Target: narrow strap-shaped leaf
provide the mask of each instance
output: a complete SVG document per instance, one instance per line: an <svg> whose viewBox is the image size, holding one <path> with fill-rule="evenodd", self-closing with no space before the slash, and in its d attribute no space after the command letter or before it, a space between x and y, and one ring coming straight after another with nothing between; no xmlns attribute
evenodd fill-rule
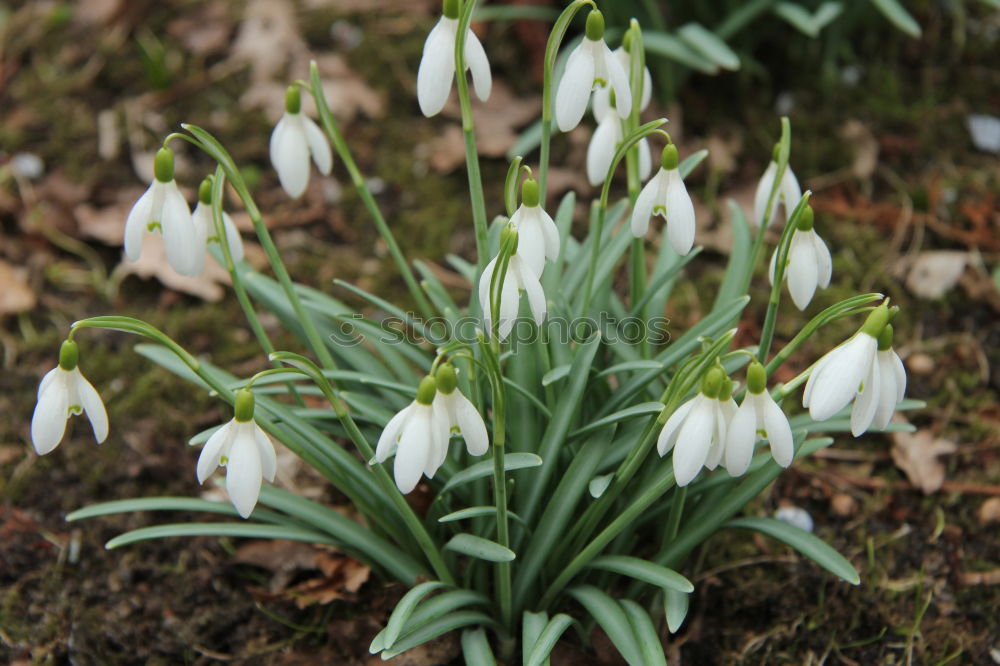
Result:
<svg viewBox="0 0 1000 666"><path fill-rule="evenodd" d="M554 368L544 374L541 380L542 386L549 386L560 380L568 375L572 365L566 364Z"/></svg>
<svg viewBox="0 0 1000 666"><path fill-rule="evenodd" d="M885 17L899 29L913 38L920 38L922 30L919 24L909 13L898 0L870 0Z"/></svg>
<svg viewBox="0 0 1000 666"><path fill-rule="evenodd" d="M465 662L467 666L496 666L496 661L491 649L484 629L478 628L476 629L467 629L463 631L461 641L463 656Z"/></svg>
<svg viewBox="0 0 1000 666"><path fill-rule="evenodd" d="M684 42L670 33L650 30L643 30L643 44L647 52L663 56L705 74L713 75L719 72L717 65L700 53L694 50Z"/></svg>
<svg viewBox="0 0 1000 666"><path fill-rule="evenodd" d="M749 225L741 207L731 199L727 202L730 210L730 225L733 235L733 243L722 282L717 292L713 306L713 310L719 309L730 303L743 292L753 268L750 264L752 244Z"/></svg>
<svg viewBox="0 0 1000 666"><path fill-rule="evenodd" d="M740 58L727 44L714 33L698 23L692 22L681 26L677 31L678 37L694 50L700 53L720 68L735 71L740 68Z"/></svg>
<svg viewBox="0 0 1000 666"><path fill-rule="evenodd" d="M641 605L630 599L620 599L619 603L624 611L634 633L643 658L644 666L667 666L664 650L652 620L647 612Z"/></svg>
<svg viewBox="0 0 1000 666"><path fill-rule="evenodd" d="M568 615L560 613L547 622L537 637L529 643L529 636L525 635L523 638L526 650L530 648L525 659L525 666L543 666L549 663L549 656L561 636L576 620Z"/></svg>
<svg viewBox="0 0 1000 666"><path fill-rule="evenodd" d="M470 507L447 514L438 519L438 522L443 523L486 516L495 516L496 512L496 507L491 505ZM526 527L528 527L521 517L512 512L508 511L507 515L516 522Z"/></svg>
<svg viewBox="0 0 1000 666"><path fill-rule="evenodd" d="M832 547L814 535L786 522L770 518L756 517L747 517L729 521L724 527L735 529L747 529L762 533L785 543L830 572L853 585L860 585L860 576L852 564Z"/></svg>
<svg viewBox="0 0 1000 666"><path fill-rule="evenodd" d="M640 359L633 361L625 362L613 365L603 370L596 375L598 377L603 377L616 374L638 370L663 370L663 365L657 361L651 360Z"/></svg>
<svg viewBox="0 0 1000 666"><path fill-rule="evenodd" d="M637 645L637 638L629 620L619 603L598 588L588 585L580 585L567 590L568 594L579 602L603 629L624 659L632 666L644 666L642 655Z"/></svg>
<svg viewBox="0 0 1000 666"><path fill-rule="evenodd" d="M589 562L587 567L609 571L630 577L658 587L673 589L685 593L691 593L694 589L693 584L685 577L671 569L639 558L623 555L606 555L597 557Z"/></svg>
<svg viewBox="0 0 1000 666"><path fill-rule="evenodd" d="M390 649L384 650L382 654L383 659L389 659L448 632L460 628L472 625L496 626L496 622L491 617L480 611L458 611L439 618L404 636Z"/></svg>
<svg viewBox="0 0 1000 666"><path fill-rule="evenodd" d="M689 595L670 588L663 589L664 601L664 607L667 626L670 633L675 633L680 629L687 614L689 606Z"/></svg>
<svg viewBox="0 0 1000 666"><path fill-rule="evenodd" d="M475 558L493 562L510 562L516 558L516 554L508 548L496 542L474 535L466 533L461 533L454 536L444 547L450 550Z"/></svg>
<svg viewBox="0 0 1000 666"><path fill-rule="evenodd" d="M373 653L392 647L402 632L415 609L422 599L433 591L448 587L445 583L438 581L428 581L416 585L405 594L396 605L384 629L373 641L369 649Z"/></svg>
<svg viewBox="0 0 1000 666"><path fill-rule="evenodd" d="M219 514L237 517L238 513L230 503L211 501L198 498L162 496L111 501L88 506L72 512L65 517L68 522L101 516L142 511L193 511ZM286 524L290 521L288 517L256 506L250 518L280 524Z"/></svg>
<svg viewBox="0 0 1000 666"><path fill-rule="evenodd" d="M609 415L605 417L592 422L570 434L568 438L576 438L593 432L609 425L639 417L658 413L663 410L663 403L653 401L641 403Z"/></svg>
<svg viewBox="0 0 1000 666"><path fill-rule="evenodd" d="M549 617L546 611L535 612L525 611L522 615L521 645L522 649L522 665L527 666L532 649L548 623ZM548 666L547 661L544 664Z"/></svg>
<svg viewBox="0 0 1000 666"><path fill-rule="evenodd" d="M682 178L686 178L700 163L706 159L709 153L708 149L701 149L687 156L678 166L678 171Z"/></svg>
<svg viewBox="0 0 1000 666"><path fill-rule="evenodd" d="M237 523L188 523L159 525L130 531L113 538L106 543L105 547L110 550L118 547L147 540L176 537L207 536L220 536L271 539L285 539L310 543L322 543L332 545L337 545L335 541L319 532L297 527L247 522Z"/></svg>
<svg viewBox="0 0 1000 666"><path fill-rule="evenodd" d="M442 489L439 495L478 478L482 478L493 474L495 464L490 460L474 464L451 477ZM510 471L541 466L543 461L539 456L531 453L517 452L505 455L504 466L505 471Z"/></svg>

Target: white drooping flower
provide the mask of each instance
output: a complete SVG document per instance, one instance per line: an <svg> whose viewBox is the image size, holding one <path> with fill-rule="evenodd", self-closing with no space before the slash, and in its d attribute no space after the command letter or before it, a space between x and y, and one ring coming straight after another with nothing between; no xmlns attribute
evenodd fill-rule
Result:
<svg viewBox="0 0 1000 666"><path fill-rule="evenodd" d="M619 59L613 55L604 40L604 21L602 13L595 9L588 15L585 35L581 44L570 54L556 92L554 110L558 128L565 133L575 128L583 118L592 90L596 87L609 86L615 93L618 112L621 118L627 118L632 108L632 98L627 74Z"/></svg>
<svg viewBox="0 0 1000 666"><path fill-rule="evenodd" d="M507 271L502 281L498 317L498 336L501 341L507 337L515 324L518 315L521 291L526 291L530 308L535 322L540 325L544 319L547 311L545 295L539 280L539 276L522 253L520 237L518 237L516 250L510 257ZM479 283L479 301L482 305L487 336L492 335L493 312L490 306L490 286L497 266L498 254L485 268ZM509 224L504 233L518 233Z"/></svg>
<svg viewBox="0 0 1000 666"><path fill-rule="evenodd" d="M437 391L435 378L428 376L421 381L415 400L391 418L386 425L378 442L374 462L382 463L395 453L394 476L396 485L402 493L407 494L415 488L422 475L432 478L446 457L449 435L448 417L433 405Z"/></svg>
<svg viewBox="0 0 1000 666"><path fill-rule="evenodd" d="M785 414L766 390L766 372L760 363L753 361L747 371L747 390L741 405L729 421L725 446L725 466L730 475L739 476L745 473L749 466L754 452L755 443L761 439L768 439L772 456L776 463L787 468L791 463L794 456L794 446L790 425Z"/></svg>
<svg viewBox="0 0 1000 666"><path fill-rule="evenodd" d="M446 103L455 73L455 53L459 22L459 3L455 0L445 0L443 4L443 15L429 34L425 42L417 76L417 94L419 106L424 116L431 117L440 112ZM485 101L489 98L492 84L490 67L484 48L474 32L467 28L463 51L466 70L471 71L474 88L480 100Z"/></svg>
<svg viewBox="0 0 1000 666"><path fill-rule="evenodd" d="M811 208L806 207L794 232L788 249L786 265L783 278L788 284L789 292L797 308L803 310L808 306L817 288L828 288L832 274L832 257L826 245L813 228L813 214ZM771 258L769 273L771 284L774 283L778 250L776 249Z"/></svg>
<svg viewBox="0 0 1000 666"><path fill-rule="evenodd" d="M202 246L206 247L209 242L221 242L217 234L211 206L211 183L210 179L205 179L199 189L199 200L192 215L194 225ZM223 210L222 219L228 249L233 261L238 262L244 258L244 247L239 231L231 217Z"/></svg>
<svg viewBox="0 0 1000 666"><path fill-rule="evenodd" d="M276 455L270 438L254 420L254 396L245 388L237 393L234 418L213 433L204 446L197 462L196 475L200 485L220 466L226 467L226 490L233 505L243 518L249 518L258 500L263 479L273 482L277 468Z"/></svg>
<svg viewBox="0 0 1000 666"><path fill-rule="evenodd" d="M39 385L36 404L31 423L31 437L33 446L39 455L45 455L56 448L64 436L66 424L70 417L85 413L91 424L98 445L106 439L109 429L108 417L101 397L94 388L84 377L77 366L78 350L75 342L65 341L61 347L59 365L44 376Z"/></svg>
<svg viewBox="0 0 1000 666"><path fill-rule="evenodd" d="M732 400L720 401L719 397L723 382L728 379L721 370L714 368L706 374L699 394L676 409L665 424L658 437L657 446L658 453L662 457L672 450L675 481L678 486L686 486L697 476L702 467L709 466L713 469L721 461L727 430L727 412L736 406L726 404Z"/></svg>
<svg viewBox="0 0 1000 666"><path fill-rule="evenodd" d="M310 157L315 163L318 170L324 175L328 175L332 169L333 160L330 147L324 134L313 120L303 114L301 110L301 96L298 88L294 85L287 88L284 114L275 127L270 138L269 150L271 162L278 175L282 187L291 198L298 198L306 190L310 177Z"/></svg>
<svg viewBox="0 0 1000 666"><path fill-rule="evenodd" d="M661 166L657 173L643 188L637 198L631 219L631 232L636 237L643 237L647 232L650 218L657 214L666 220L668 235L672 247L679 255L686 255L693 247L696 228L694 207L678 168L678 156L676 147L669 143L663 150L661 157Z"/></svg>
<svg viewBox="0 0 1000 666"><path fill-rule="evenodd" d="M556 261L560 248L559 231L552 219L541 207L537 181L530 178L525 180L522 186L522 203L511 217L509 222L518 233L518 243L519 253L530 269L540 278L543 271L545 260Z"/></svg>
<svg viewBox="0 0 1000 666"><path fill-rule="evenodd" d="M904 397L906 385L906 373L901 360L892 348L893 328L890 324L885 326L878 338L878 349L868 374L863 382L862 388L852 408L851 419L852 434L857 437L873 425L881 431L888 425L897 405Z"/></svg>
<svg viewBox="0 0 1000 666"><path fill-rule="evenodd" d="M855 335L822 357L812 369L803 394L803 407L808 407L812 420L821 421L829 419L853 400L856 406L852 409L852 430L856 436L868 428L872 421L878 401L879 389L878 385L879 373L873 371L878 345L878 338L886 326L889 318L888 306L884 303L870 313L865 323Z"/></svg>
<svg viewBox="0 0 1000 666"><path fill-rule="evenodd" d="M798 203L802 196L801 188L792 170L790 165L786 165L776 196L766 223L768 227L774 222L779 205L784 205L786 217ZM778 170L778 163L772 159L757 185L754 200L754 214L751 224L757 227L764 218L768 202Z"/></svg>
<svg viewBox="0 0 1000 666"><path fill-rule="evenodd" d="M127 258L135 263L141 256L143 239L146 233L160 232L163 236L168 263L181 275L195 276L201 272L204 260L204 245L200 243L187 202L174 181L174 152L165 146L157 152L154 162L154 179L149 188L135 203L126 220L124 236L124 247Z"/></svg>
<svg viewBox="0 0 1000 666"><path fill-rule="evenodd" d="M450 435L459 435L464 439L468 453L474 456L479 456L487 453L489 442L486 428L483 418L472 402L457 389L457 380L456 371L450 363L444 363L437 371L435 376L437 389L432 405L437 411L440 417L444 419ZM439 455L437 466L443 463L447 450L447 446Z"/></svg>
<svg viewBox="0 0 1000 666"><path fill-rule="evenodd" d="M597 89L594 94L593 112L598 124L588 145L586 166L588 179L591 185L596 187L604 182L618 146L624 138L622 126L622 121L612 108L611 95L606 89ZM643 137L638 143L638 175L640 180L647 180L652 170L649 142Z"/></svg>

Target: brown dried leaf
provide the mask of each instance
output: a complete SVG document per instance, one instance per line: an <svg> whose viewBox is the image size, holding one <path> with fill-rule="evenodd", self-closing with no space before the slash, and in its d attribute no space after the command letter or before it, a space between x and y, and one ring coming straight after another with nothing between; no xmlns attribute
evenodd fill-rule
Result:
<svg viewBox="0 0 1000 666"><path fill-rule="evenodd" d="M125 275L134 275L146 279L153 277L159 280L163 285L181 292L189 294L210 302L217 302L223 297L224 291L221 285L231 284L228 272L212 259L207 257L202 273L197 276L187 276L177 273L167 261L165 246L162 236L154 233L146 235L143 241L142 253L138 261L133 262L124 257L120 267Z"/></svg>
<svg viewBox="0 0 1000 666"><path fill-rule="evenodd" d="M27 283L28 275L28 269L21 267L15 267L2 260L0 260L0 305L0 316L30 310L36 305L36 295Z"/></svg>
<svg viewBox="0 0 1000 666"><path fill-rule="evenodd" d="M1000 497L991 497L983 502L978 511L977 516L980 523L986 525L993 523L1000 523Z"/></svg>
<svg viewBox="0 0 1000 666"><path fill-rule="evenodd" d="M891 455L896 466L904 472L912 485L920 489L927 495L939 490L945 479L945 467L937 457L956 452L958 448L955 442L936 438L928 431L922 430L915 433L894 432Z"/></svg>

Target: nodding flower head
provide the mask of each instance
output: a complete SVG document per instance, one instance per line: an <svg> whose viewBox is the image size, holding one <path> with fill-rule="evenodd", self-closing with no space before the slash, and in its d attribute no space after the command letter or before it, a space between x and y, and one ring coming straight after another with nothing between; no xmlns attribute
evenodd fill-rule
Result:
<svg viewBox="0 0 1000 666"><path fill-rule="evenodd" d="M297 86L292 85L286 90L285 112L272 132L269 149L272 164L278 174L281 185L290 197L297 198L304 193L310 178L310 157L322 174L327 175L332 171L332 153L326 137L313 120L303 114L301 110L301 94Z"/></svg>
<svg viewBox="0 0 1000 666"><path fill-rule="evenodd" d="M693 248L696 226L694 207L678 168L678 153L674 144L668 144L662 151L660 168L657 173L642 189L636 201L631 220L631 229L634 236L638 238L644 236L648 230L650 217L657 215L663 217L667 225L668 236L672 247L678 254L685 255Z"/></svg>
<svg viewBox="0 0 1000 666"><path fill-rule="evenodd" d="M395 453L393 474L396 484L401 493L407 494L415 488L422 475L432 478L446 457L449 434L447 418L434 405L437 392L437 383L434 377L428 375L420 383L415 400L388 421L378 442L374 462L382 463Z"/></svg>
<svg viewBox="0 0 1000 666"><path fill-rule="evenodd" d="M85 413L91 424L98 445L108 437L109 425L106 410L100 395L81 373L78 366L79 351L76 343L68 339L62 344L58 366L44 375L38 387L37 400L31 423L31 437L33 446L39 455L44 455L55 449L63 438L67 422L71 416Z"/></svg>
<svg viewBox="0 0 1000 666"><path fill-rule="evenodd" d="M720 368L713 368L707 372L698 395L678 407L666 422L658 437L657 449L661 458L673 450L673 469L677 486L687 486L708 462L717 462L721 458L718 447L724 446L726 436L728 403L731 398L726 396L727 400L720 401L720 394L724 392L724 384L728 379Z"/></svg>
<svg viewBox="0 0 1000 666"><path fill-rule="evenodd" d="M417 96L421 112L427 117L432 117L441 111L447 100L455 73L455 52L459 23L459 3L455 0L445 0L443 4L443 14L426 39L417 75ZM475 33L467 28L463 50L465 69L471 71L475 91L480 100L485 101L489 98L492 82L490 67L484 48Z"/></svg>
<svg viewBox="0 0 1000 666"><path fill-rule="evenodd" d="M747 390L742 403L729 422L725 446L725 467L732 476L739 476L746 472L753 456L755 443L761 439L768 439L773 460L783 467L789 467L794 455L793 439L788 419L766 389L766 375L763 365L753 360L747 371Z"/></svg>
<svg viewBox="0 0 1000 666"><path fill-rule="evenodd" d="M540 325L546 316L547 308L545 295L537 273L525 256L522 244L516 235L515 239L517 249L510 255L506 273L501 277L499 311L493 312L490 296L492 283L500 254L486 266L479 282L479 299L483 309L487 336L492 336L493 320L496 315L498 326L498 338L502 341L508 336L516 321L518 314L521 290L527 293L529 305L535 322ZM505 233L519 234L512 224L505 228ZM535 257L530 261L538 261Z"/></svg>
<svg viewBox="0 0 1000 666"><path fill-rule="evenodd" d="M801 188L792 170L790 165L786 165L773 203L768 218L764 223L768 226L774 222L779 205L784 206L785 214L789 215L791 211L797 204L802 196ZM757 185L754 200L754 217L750 222L754 225L759 225L764 218L769 198L778 172L777 153L777 146L775 146L774 155Z"/></svg>

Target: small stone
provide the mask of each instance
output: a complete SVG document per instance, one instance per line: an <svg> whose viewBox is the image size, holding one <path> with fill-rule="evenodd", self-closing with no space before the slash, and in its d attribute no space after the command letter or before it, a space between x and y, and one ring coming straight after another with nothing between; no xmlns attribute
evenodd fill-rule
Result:
<svg viewBox="0 0 1000 666"><path fill-rule="evenodd" d="M921 352L912 354L907 359L906 364L911 374L919 376L929 375L933 370L936 364L930 355Z"/></svg>
<svg viewBox="0 0 1000 666"><path fill-rule="evenodd" d="M831 508L836 515L843 517L853 516L857 511L858 506L856 501L851 495L844 493L838 493L831 498Z"/></svg>
<svg viewBox="0 0 1000 666"><path fill-rule="evenodd" d="M978 519L981 524L986 525L993 523L1000 523L1000 497L992 497L983 502L978 511Z"/></svg>
<svg viewBox="0 0 1000 666"><path fill-rule="evenodd" d="M814 523L809 513L800 507L792 506L782 506L774 514L775 518L807 532L813 532Z"/></svg>

